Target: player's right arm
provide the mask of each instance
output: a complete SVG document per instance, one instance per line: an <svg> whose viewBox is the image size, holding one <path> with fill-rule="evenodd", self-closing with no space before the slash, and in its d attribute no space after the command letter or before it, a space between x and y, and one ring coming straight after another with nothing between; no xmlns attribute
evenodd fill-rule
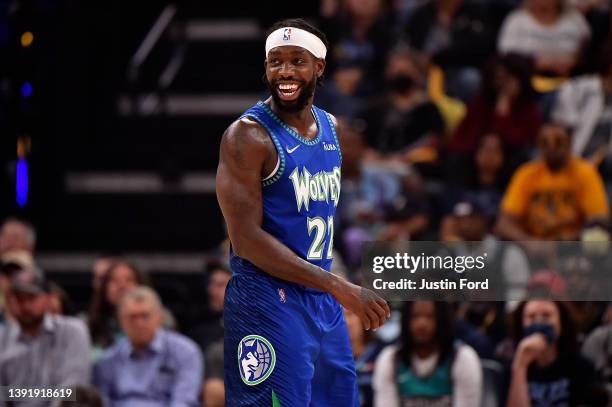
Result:
<svg viewBox="0 0 612 407"><path fill-rule="evenodd" d="M367 329L376 329L384 323L390 313L387 303L372 291L353 284L301 258L276 238L262 229L262 177L270 164L276 160L276 151L269 137L258 124L247 119L242 119L231 125L226 131L221 140L220 157L216 180L216 190L219 203L228 227L228 231L234 252L239 256L248 260L262 270L277 278L329 292L344 306L359 315Z"/></svg>

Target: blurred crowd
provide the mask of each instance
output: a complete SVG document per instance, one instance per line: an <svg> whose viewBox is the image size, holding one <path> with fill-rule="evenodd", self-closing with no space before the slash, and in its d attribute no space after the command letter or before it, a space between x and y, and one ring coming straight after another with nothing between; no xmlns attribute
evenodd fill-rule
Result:
<svg viewBox="0 0 612 407"><path fill-rule="evenodd" d="M482 243L507 287L502 302L447 302L415 301L395 304L391 322L376 332L365 331L357 315L345 313L353 348L362 406L392 407L397 406L612 406L612 305L598 301L563 302L576 283L567 275L610 269L588 257L559 260L551 241L609 242L612 181L612 65L611 2L602 0L322 0L318 24L330 41L325 82L317 91L314 103L340 118L343 161L342 195L336 216L334 271L360 283L363 245L369 241L420 240ZM76 314L65 291L36 266L35 227L22 219L8 218L0 228L0 386L75 385L82 406L223 406L223 298L230 275L224 255L206 266L207 290L199 301L206 303L207 315L196 325L183 328L165 305L146 275L127 259L103 255L91 266L91 307ZM525 299L525 288L538 286L548 297ZM50 405L43 402L17 402L18 406ZM610 253L607 244L599 252Z"/></svg>

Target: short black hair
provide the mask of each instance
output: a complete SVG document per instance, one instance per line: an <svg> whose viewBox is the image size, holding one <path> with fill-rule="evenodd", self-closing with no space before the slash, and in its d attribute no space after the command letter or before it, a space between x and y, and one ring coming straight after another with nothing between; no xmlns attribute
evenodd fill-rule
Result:
<svg viewBox="0 0 612 407"><path fill-rule="evenodd" d="M303 19L299 18L293 19L286 19L275 22L268 30L266 33L266 38L273 32L281 28L285 27L289 27L298 28L304 30L313 34L319 38L323 43L328 50L329 46L329 42L325 34L315 26L307 21Z"/></svg>
<svg viewBox="0 0 612 407"><path fill-rule="evenodd" d="M307 21L298 17L293 19L288 19L280 20L276 22L267 30L266 34L266 38L273 32L281 28L285 27L289 27L301 29L313 34L319 38L324 44L326 49L329 50L329 42L325 34L315 26ZM323 82L324 75L317 78L317 85L321 85ZM262 79L265 84L265 73Z"/></svg>

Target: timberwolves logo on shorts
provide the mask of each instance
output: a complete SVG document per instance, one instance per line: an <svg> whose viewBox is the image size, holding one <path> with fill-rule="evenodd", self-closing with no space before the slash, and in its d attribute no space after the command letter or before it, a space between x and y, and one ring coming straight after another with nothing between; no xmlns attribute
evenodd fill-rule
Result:
<svg viewBox="0 0 612 407"><path fill-rule="evenodd" d="M269 341L263 337L258 335L247 335L239 342L238 349L238 358L240 375L244 383L250 386L259 384L268 378L272 372L274 368L276 360L275 352L273 347Z"/></svg>

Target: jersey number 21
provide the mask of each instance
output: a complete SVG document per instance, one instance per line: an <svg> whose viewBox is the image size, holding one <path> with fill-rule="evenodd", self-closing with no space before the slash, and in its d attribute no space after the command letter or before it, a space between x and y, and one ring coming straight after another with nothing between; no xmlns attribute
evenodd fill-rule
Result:
<svg viewBox="0 0 612 407"><path fill-rule="evenodd" d="M328 216L327 222L321 217L307 218L307 223L308 233L311 238L314 236L307 255L307 259L315 260L319 260L323 258L323 252L325 247L326 235L329 235L329 242L326 257L328 259L333 259L333 247L334 225L333 216Z"/></svg>

